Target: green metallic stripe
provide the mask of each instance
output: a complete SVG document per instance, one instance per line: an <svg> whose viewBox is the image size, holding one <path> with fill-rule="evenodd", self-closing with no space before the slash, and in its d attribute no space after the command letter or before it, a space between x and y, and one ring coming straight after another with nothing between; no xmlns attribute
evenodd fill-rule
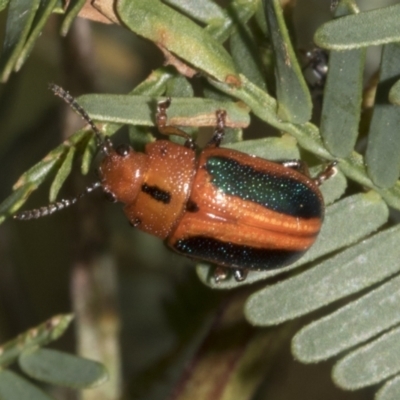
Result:
<svg viewBox="0 0 400 400"><path fill-rule="evenodd" d="M274 211L296 217L307 218L321 217L323 212L322 205L319 195L305 184L291 177L277 174L273 172L269 173L265 171L257 170L248 165L244 165L233 159L220 156L212 156L206 160L205 168L211 177L211 183L217 188L230 196L236 196L246 201L252 201Z"/></svg>

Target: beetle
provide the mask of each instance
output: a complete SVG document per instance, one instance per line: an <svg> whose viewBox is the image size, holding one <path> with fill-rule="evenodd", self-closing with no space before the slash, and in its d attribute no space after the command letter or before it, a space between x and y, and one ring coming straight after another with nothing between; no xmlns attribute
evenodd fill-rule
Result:
<svg viewBox="0 0 400 400"><path fill-rule="evenodd" d="M329 66L328 67L329 57L329 52L317 47L310 50L300 50L307 62L302 69L303 73L309 72L309 85L311 89L316 90L323 90L326 82Z"/></svg>
<svg viewBox="0 0 400 400"><path fill-rule="evenodd" d="M72 199L65 199L41 208L22 212L14 217L20 220L26 220L51 214L73 204L85 194L101 187L110 199L124 204L124 212L131 225L164 240L167 246L176 252L194 259L206 261L216 265L214 276L217 282L225 278L231 269L236 281L243 281L250 270L266 270L287 266L299 258L314 242L320 230L324 214L324 205L319 185L335 173L335 163L329 164L326 169L315 178L310 178L306 164L298 160L273 162L234 150L220 147L224 134L226 113L223 109L216 112L217 123L212 139L197 156L194 141L183 131L167 124L167 110L171 102L169 98L157 104L156 124L160 132L167 135L177 135L185 138L185 145L180 145L163 139L147 144L144 153L137 152L127 145L121 145L114 149L109 138L105 138L85 111L70 94L54 84L51 89L81 115L94 132L98 145L104 156L99 167L99 181L87 187L83 193Z"/></svg>

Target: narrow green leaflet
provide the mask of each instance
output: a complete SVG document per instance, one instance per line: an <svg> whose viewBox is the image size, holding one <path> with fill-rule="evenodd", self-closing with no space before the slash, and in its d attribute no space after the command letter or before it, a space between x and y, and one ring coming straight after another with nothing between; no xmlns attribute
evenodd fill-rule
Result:
<svg viewBox="0 0 400 400"><path fill-rule="evenodd" d="M389 92L389 100L390 102L399 106L400 104L400 81L397 81L392 87Z"/></svg>
<svg viewBox="0 0 400 400"><path fill-rule="evenodd" d="M259 27L265 36L266 37L268 37L268 28L266 20L265 15L263 4L262 2L257 2L256 11L254 16L257 23Z"/></svg>
<svg viewBox="0 0 400 400"><path fill-rule="evenodd" d="M56 5L57 0L41 0L34 19L32 25L31 30L25 44L24 45L15 64L14 71L19 71L29 55L36 41L39 37L49 17L53 11Z"/></svg>
<svg viewBox="0 0 400 400"><path fill-rule="evenodd" d="M283 269L278 269L262 272L255 272L249 275L245 282L238 283L233 279L216 284L210 277L208 270L202 269L198 270L201 279L207 284L215 288L223 289L235 287L239 285L249 284L263 279L283 273L315 260L332 252L355 243L372 232L376 230L386 222L388 218L388 209L384 201L375 192L371 192L366 194L360 194L348 197L327 207L324 222L320 233L314 245L307 251L303 257L293 264ZM275 308L280 308L279 303L272 302L269 306L267 311L265 306L264 297L270 298L269 287L253 295L254 299L253 304L248 304L248 310L251 322L258 324L265 324L261 321L257 322L255 313L258 313L258 308L265 309L265 319L270 318L269 313L280 313ZM299 307L306 308L305 304L299 303ZM285 294L279 291L279 295L283 297ZM288 304L289 311L291 311L290 304ZM322 187L328 184L329 179ZM344 185L343 190L347 187ZM276 323L274 320L271 324ZM282 313L285 312L283 308Z"/></svg>
<svg viewBox="0 0 400 400"><path fill-rule="evenodd" d="M400 4L395 5L344 17L328 22L317 29L314 39L316 45L322 48L333 50L346 50L390 43L400 41L400 28L399 24L400 14Z"/></svg>
<svg viewBox="0 0 400 400"><path fill-rule="evenodd" d="M0 222L3 222L5 218L12 212L14 212L20 208L28 198L31 193L38 188L51 173L55 172L60 162L65 156L71 146L74 147L79 145L81 141L85 141L87 137L91 135L91 132L85 131L79 131L49 153L38 163L25 172L18 180L13 187L13 193L0 204Z"/></svg>
<svg viewBox="0 0 400 400"><path fill-rule="evenodd" d="M279 0L263 0L270 36L274 50L275 64L276 87L278 106L278 115L283 120L295 123L305 123L311 119L312 107L312 100L294 51L290 39L283 16L281 5Z"/></svg>
<svg viewBox="0 0 400 400"><path fill-rule="evenodd" d="M279 138L273 137L269 137L261 139L248 140L238 143L228 144L224 147L236 150L269 160L279 161L280 160L295 160L300 159L300 153L295 139L288 135L285 135Z"/></svg>
<svg viewBox="0 0 400 400"><path fill-rule="evenodd" d="M19 358L19 365L25 374L33 378L47 383L79 389L95 387L104 382L108 379L108 375L104 366L97 362L54 350L41 348L24 351Z"/></svg>
<svg viewBox="0 0 400 400"><path fill-rule="evenodd" d="M72 147L68 149L68 150L62 163L57 172L55 179L54 179L50 189L50 194L49 198L50 202L54 202L60 190L66 179L69 175L72 169L72 165L74 156L76 149Z"/></svg>
<svg viewBox="0 0 400 400"><path fill-rule="evenodd" d="M215 19L208 24L205 30L217 40L222 43L226 41L230 36L233 30L237 29L238 21L242 24L246 23L255 13L259 4L259 0L232 0L224 11L225 13L225 20Z"/></svg>
<svg viewBox="0 0 400 400"><path fill-rule="evenodd" d="M161 67L156 70L151 72L149 76L137 86L128 94L133 95L143 95L155 97L159 97L166 93L168 83L175 77L180 76L174 68L170 67ZM145 145L153 139L153 136L141 126L129 125L129 137L131 142L135 145L135 149L143 151ZM111 135L121 127L121 124L115 124L107 123L104 127L107 135ZM88 148L84 155L89 154L90 156L91 152Z"/></svg>
<svg viewBox="0 0 400 400"><path fill-rule="evenodd" d="M41 390L25 379L21 377L15 373L7 370L0 371L0 399L3 400L54 400L54 398L50 396Z"/></svg>
<svg viewBox="0 0 400 400"><path fill-rule="evenodd" d="M162 67L151 72L149 76L131 91L129 94L134 95L144 95L158 97L165 93L166 87L169 80L178 75L176 71L171 67Z"/></svg>
<svg viewBox="0 0 400 400"><path fill-rule="evenodd" d="M329 57L329 70L324 90L323 108L321 118L321 135L328 150L336 157L344 158L350 155L354 147L358 136L363 86L363 77L366 49L356 49L351 51L343 52L331 51Z"/></svg>
<svg viewBox="0 0 400 400"><path fill-rule="evenodd" d="M397 307L400 302L400 278L398 277L384 284L356 301L352 302L333 313L305 327L293 337L292 350L296 358L303 362L309 363L321 361L336 355L369 339L400 323L400 314Z"/></svg>
<svg viewBox="0 0 400 400"><path fill-rule="evenodd" d="M399 108L395 105L389 103L389 92L393 83L398 79L399 73L400 43L392 43L384 46L383 48L380 72L380 81L378 85L373 113L369 131L367 149L365 158L368 168L368 172L375 184L380 187L388 188L394 185L399 178L400 168L400 137L399 133L400 119L400 115Z"/></svg>
<svg viewBox="0 0 400 400"><path fill-rule="evenodd" d="M335 10L334 11L334 16L336 17L340 17L345 16L351 14L355 14L359 12L359 9L356 3L356 0L337 0L337 5ZM332 8L332 3L331 6Z"/></svg>
<svg viewBox="0 0 400 400"><path fill-rule="evenodd" d="M165 94L170 97L194 97L194 92L193 88L188 79L181 75L176 75L167 82L166 86L166 90Z"/></svg>
<svg viewBox="0 0 400 400"><path fill-rule="evenodd" d="M224 12L214 1L210 0L203 0L199 2L198 0L166 0L165 2L193 18L203 23L208 24L212 23L215 21L223 20L227 17Z"/></svg>
<svg viewBox="0 0 400 400"><path fill-rule="evenodd" d="M276 111L277 107L277 103L274 98L254 84L243 75L241 73L240 77L242 82L242 87L238 88L217 82L210 79L209 82L219 90L241 100L249 106L255 115L264 121L278 129L291 134L295 137L301 146L324 159L332 159L332 155L326 150L322 143L317 127L311 123L299 124L284 122L279 118Z"/></svg>
<svg viewBox="0 0 400 400"><path fill-rule="evenodd" d="M400 327L388 332L373 342L354 351L340 360L334 367L332 375L333 379L337 385L345 389L352 390L376 384L400 372Z"/></svg>
<svg viewBox="0 0 400 400"><path fill-rule="evenodd" d="M11 1L9 0L0 0L0 11L4 10L8 5L8 3Z"/></svg>
<svg viewBox="0 0 400 400"><path fill-rule="evenodd" d="M69 3L68 8L66 11L64 19L61 28L61 34L62 36L66 36L69 30L72 23L78 14L81 9L84 5L86 1L87 0L71 0Z"/></svg>
<svg viewBox="0 0 400 400"><path fill-rule="evenodd" d="M266 74L263 67L259 49L254 43L254 38L250 30L245 26L243 26L230 35L230 49L234 60L241 73L247 76L249 80L262 89L266 91L266 83L264 78Z"/></svg>
<svg viewBox="0 0 400 400"><path fill-rule="evenodd" d="M220 43L194 22L175 11L158 0L118 0L117 9L120 17L127 27L139 35L153 41L159 46L168 50L192 66L202 71L220 81L232 84L239 85L240 81L233 62L229 55Z"/></svg>
<svg viewBox="0 0 400 400"><path fill-rule="evenodd" d="M166 87L165 96L173 98L179 97L188 98L192 98L194 95L194 91L192 86L186 77L177 74L167 82ZM177 136L171 136L169 139L173 142L184 145L185 139ZM196 133L197 129L194 127L187 127L183 130L194 138ZM143 127L137 127L143 131L147 128ZM146 138L145 134L142 140ZM129 136L132 138L132 135Z"/></svg>
<svg viewBox="0 0 400 400"><path fill-rule="evenodd" d="M3 44L2 51L0 58L0 67L1 81L5 82L14 68L18 58L28 36L37 10L39 6L40 0L11 0L9 4L5 31L5 36Z"/></svg>
<svg viewBox="0 0 400 400"><path fill-rule="evenodd" d="M96 153L97 149L97 145L96 141L94 137L91 137L87 142L85 145L82 157L81 170L82 175L87 175L90 169L93 158ZM116 128L115 131L117 130Z"/></svg>
<svg viewBox="0 0 400 400"><path fill-rule="evenodd" d="M392 188L388 189L383 189L373 184L373 183L367 174L365 165L364 164L363 158L359 153L353 152L349 157L340 161L340 168L343 173L348 177L358 182L364 186L368 187L376 191L384 198L388 205L396 209L400 210L400 184L398 181Z"/></svg>
<svg viewBox="0 0 400 400"><path fill-rule="evenodd" d="M345 250L333 257L294 277L259 291L251 296L246 305L246 314L250 322L256 325L273 325L304 315L342 298L358 292L391 276L399 271L400 246L398 246L400 238L400 225L379 233Z"/></svg>
<svg viewBox="0 0 400 400"><path fill-rule="evenodd" d="M400 398L400 376L398 375L393 379L389 380L376 394L375 399L378 400L396 400Z"/></svg>
<svg viewBox="0 0 400 400"><path fill-rule="evenodd" d="M0 205L0 225L8 217L18 210L26 201L34 190L36 190L36 185L32 183L30 184L28 183L14 190L11 195L6 198Z"/></svg>
<svg viewBox="0 0 400 400"><path fill-rule="evenodd" d="M162 99L149 96L109 95L87 95L81 96L78 100L79 104L85 109L94 120L126 124L148 126L154 126L157 103ZM237 103L229 102L222 103L211 99L195 98L174 98L168 111L168 116L169 124L179 126L210 126L214 127L216 123L216 110L223 109L227 111L227 126L236 127L246 127L249 123L248 109Z"/></svg>
<svg viewBox="0 0 400 400"><path fill-rule="evenodd" d="M36 346L44 346L60 337L65 332L74 317L70 314L66 314L64 315L58 315L53 317L49 320L34 328L32 328L26 332L21 334L16 338L11 340L0 347L1 350L0 355L0 365L3 367L15 361L23 351Z"/></svg>
<svg viewBox="0 0 400 400"><path fill-rule="evenodd" d="M54 12L60 14L64 14L64 1L62 0L57 0L54 10Z"/></svg>

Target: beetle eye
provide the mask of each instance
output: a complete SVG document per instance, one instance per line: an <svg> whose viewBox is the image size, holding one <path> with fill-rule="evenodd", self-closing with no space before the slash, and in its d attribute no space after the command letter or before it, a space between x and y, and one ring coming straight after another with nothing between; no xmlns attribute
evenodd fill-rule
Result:
<svg viewBox="0 0 400 400"><path fill-rule="evenodd" d="M113 203L117 202L117 200L114 194L108 191L105 191L104 193L106 200Z"/></svg>
<svg viewBox="0 0 400 400"><path fill-rule="evenodd" d="M117 154L123 157L127 156L129 154L130 150L130 146L126 144L120 144L116 149Z"/></svg>

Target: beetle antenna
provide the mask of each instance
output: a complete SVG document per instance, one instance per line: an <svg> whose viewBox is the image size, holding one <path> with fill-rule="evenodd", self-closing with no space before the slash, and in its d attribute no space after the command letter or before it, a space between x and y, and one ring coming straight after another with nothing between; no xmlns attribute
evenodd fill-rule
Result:
<svg viewBox="0 0 400 400"><path fill-rule="evenodd" d="M80 106L74 97L69 94L69 93L59 86L54 84L50 84L49 87L53 92L57 96L64 100L70 107L82 117L85 122L89 124L95 135L97 143L97 145L105 155L108 155L112 149L112 145L109 139L102 134L93 121L89 116L85 110Z"/></svg>
<svg viewBox="0 0 400 400"><path fill-rule="evenodd" d="M73 198L67 199L63 199L57 202L52 203L46 206L35 209L23 211L16 214L12 218L23 221L27 220L36 219L49 215L66 208L74 204L79 200L86 195L90 193L94 190L102 186L100 182L95 182L88 187L87 186L83 192Z"/></svg>

